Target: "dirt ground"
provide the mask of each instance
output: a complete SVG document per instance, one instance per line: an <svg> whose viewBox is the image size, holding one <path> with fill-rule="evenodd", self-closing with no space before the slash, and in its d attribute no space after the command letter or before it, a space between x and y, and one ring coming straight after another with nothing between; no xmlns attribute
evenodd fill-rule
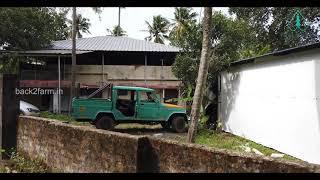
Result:
<svg viewBox="0 0 320 180"><path fill-rule="evenodd" d="M185 141L187 136L187 127L185 132L183 133L178 133L174 132L171 130L164 130L160 124L154 125L149 125L134 123L125 123L117 125L116 125L112 131L118 132L131 134L134 135L148 135L155 136L161 138L170 139L180 141ZM87 122L83 123L78 122L74 125L86 126L90 126L92 128L96 129L96 127Z"/></svg>

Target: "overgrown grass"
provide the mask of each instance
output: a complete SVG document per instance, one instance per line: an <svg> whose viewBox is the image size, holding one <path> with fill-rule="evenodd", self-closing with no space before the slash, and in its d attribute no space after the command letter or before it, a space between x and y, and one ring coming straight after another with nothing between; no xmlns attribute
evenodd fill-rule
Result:
<svg viewBox="0 0 320 180"><path fill-rule="evenodd" d="M74 124L77 125L89 125L91 124L87 121L77 121L73 118L70 116L64 114L52 113L48 111L42 111L39 116L45 118L53 119L61 121L68 123Z"/></svg>
<svg viewBox="0 0 320 180"><path fill-rule="evenodd" d="M273 153L281 153L275 150L256 143L252 141L246 139L229 133L224 132L220 132L218 133L207 129L201 128L198 132L196 136L195 141L197 144L200 144L212 147L231 150L241 152L245 152L241 147L241 146L245 146L256 149L262 153L267 156L269 156ZM289 160L298 161L302 161L296 158L285 154L283 158Z"/></svg>
<svg viewBox="0 0 320 180"><path fill-rule="evenodd" d="M1 164L0 165L0 172L3 173L41 173L56 172L60 172L59 170L55 169L54 170L50 169L39 159L34 159L32 160L21 155L14 150L9 151L11 152L3 152L11 158L7 160L3 160Z"/></svg>
<svg viewBox="0 0 320 180"><path fill-rule="evenodd" d="M5 168L5 167L0 165L0 173L6 173L7 172Z"/></svg>
<svg viewBox="0 0 320 180"><path fill-rule="evenodd" d="M42 117L47 118L54 119L62 121L67 121L72 122L70 121L75 121L75 119L74 119L70 116L62 114L50 113L52 112L46 111L42 111L39 116Z"/></svg>
<svg viewBox="0 0 320 180"><path fill-rule="evenodd" d="M17 172L28 173L42 173L51 172L42 162L40 159L31 160L24 157L17 153L12 153L10 160L11 159L13 163L13 169L17 171Z"/></svg>

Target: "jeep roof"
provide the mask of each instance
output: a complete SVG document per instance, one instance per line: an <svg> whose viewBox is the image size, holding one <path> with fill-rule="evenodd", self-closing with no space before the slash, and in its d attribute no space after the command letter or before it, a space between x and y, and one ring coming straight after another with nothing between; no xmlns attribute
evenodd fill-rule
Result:
<svg viewBox="0 0 320 180"><path fill-rule="evenodd" d="M141 87L126 86L113 86L114 89L127 90L143 91L154 91L154 89L147 88Z"/></svg>

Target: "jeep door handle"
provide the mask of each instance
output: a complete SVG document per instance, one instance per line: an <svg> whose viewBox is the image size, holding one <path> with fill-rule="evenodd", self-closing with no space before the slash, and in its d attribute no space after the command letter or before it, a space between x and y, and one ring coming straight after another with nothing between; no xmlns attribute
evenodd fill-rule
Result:
<svg viewBox="0 0 320 180"><path fill-rule="evenodd" d="M141 104L139 105L143 105L145 104Z"/></svg>

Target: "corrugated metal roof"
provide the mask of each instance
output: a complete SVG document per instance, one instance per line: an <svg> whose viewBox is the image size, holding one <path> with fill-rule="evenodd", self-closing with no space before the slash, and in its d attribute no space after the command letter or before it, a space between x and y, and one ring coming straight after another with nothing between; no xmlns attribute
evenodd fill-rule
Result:
<svg viewBox="0 0 320 180"><path fill-rule="evenodd" d="M179 48L162 44L144 41L145 40L139 40L131 38L118 36L119 37L111 36L100 36L96 37L84 38L77 39L76 44L76 49L83 51L123 51L146 52L179 52ZM62 40L60 41L54 41L49 49L62 50L72 50L72 40Z"/></svg>
<svg viewBox="0 0 320 180"><path fill-rule="evenodd" d="M35 50L19 51L10 51L0 50L0 54L2 52L6 53L10 52L8 53L15 53L15 52L21 55L29 54L32 55L40 55L44 54L48 55L46 54L55 55L67 55L72 54L72 51L70 50L60 50L48 49L45 49L41 50ZM76 51L76 54L80 54L89 53L93 51Z"/></svg>
<svg viewBox="0 0 320 180"><path fill-rule="evenodd" d="M72 50L57 50L46 49L42 50L32 50L24 51L20 51L20 53L31 54L63 54L61 55L68 54L72 54ZM89 53L93 51L81 51L77 50L76 53L76 54L80 54Z"/></svg>
<svg viewBox="0 0 320 180"><path fill-rule="evenodd" d="M263 57L270 56L280 56L289 54L293 53L298 52L309 50L317 48L320 48L320 42L316 42L316 43L309 44L301 46L285 49L276 51L259 56L255 57L238 60L231 63L232 66L235 66L244 64L251 63L255 62L255 60Z"/></svg>

